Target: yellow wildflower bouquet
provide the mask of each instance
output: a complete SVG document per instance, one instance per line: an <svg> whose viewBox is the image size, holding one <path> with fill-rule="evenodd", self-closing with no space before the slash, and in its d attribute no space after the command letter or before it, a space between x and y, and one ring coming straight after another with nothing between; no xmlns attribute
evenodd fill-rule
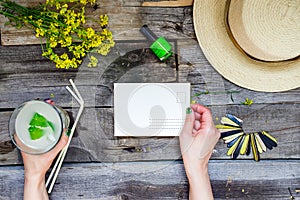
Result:
<svg viewBox="0 0 300 200"><path fill-rule="evenodd" d="M77 68L82 63L82 59L90 52L96 52L102 55L106 55L114 45L112 34L107 28L108 22L108 15L100 15L99 20L89 19L100 23L101 30L97 31L90 27L85 26L87 18L85 16L85 8L87 4L94 5L96 0L46 0L45 3L35 7L26 7L10 1L8 0L0 0L0 13L8 18L10 24L18 28L23 27L27 27L32 28L35 32L37 37L44 37L46 40L46 44L42 45L43 49L42 56L46 57L55 63L57 68ZM89 56L91 62L87 65L91 67L97 65L97 60L94 56ZM58 54L54 49L58 47L66 48L67 52Z"/></svg>

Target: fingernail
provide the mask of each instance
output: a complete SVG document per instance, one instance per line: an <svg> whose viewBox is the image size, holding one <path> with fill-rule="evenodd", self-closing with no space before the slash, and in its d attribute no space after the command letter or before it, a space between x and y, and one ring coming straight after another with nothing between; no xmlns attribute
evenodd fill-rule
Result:
<svg viewBox="0 0 300 200"><path fill-rule="evenodd" d="M71 133L71 130L69 129L64 133L69 137Z"/></svg>
<svg viewBox="0 0 300 200"><path fill-rule="evenodd" d="M186 109L186 114L191 114L192 113L192 109L189 107L187 108Z"/></svg>

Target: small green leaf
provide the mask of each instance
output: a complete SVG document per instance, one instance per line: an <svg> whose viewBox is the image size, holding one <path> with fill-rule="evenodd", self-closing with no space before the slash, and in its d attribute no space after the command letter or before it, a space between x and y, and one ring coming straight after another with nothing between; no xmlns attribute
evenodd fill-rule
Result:
<svg viewBox="0 0 300 200"><path fill-rule="evenodd" d="M37 127L35 126L44 127L48 127L49 125L49 124L46 118L43 116L37 113L36 112L31 120L29 125L32 126Z"/></svg>
<svg viewBox="0 0 300 200"><path fill-rule="evenodd" d="M30 136L32 140L36 140L40 138L44 135L44 131L42 129L35 127L29 127L28 130L30 134Z"/></svg>
<svg viewBox="0 0 300 200"><path fill-rule="evenodd" d="M49 125L53 132L55 132L55 129L53 123L52 124L49 120L48 122L48 126Z"/></svg>

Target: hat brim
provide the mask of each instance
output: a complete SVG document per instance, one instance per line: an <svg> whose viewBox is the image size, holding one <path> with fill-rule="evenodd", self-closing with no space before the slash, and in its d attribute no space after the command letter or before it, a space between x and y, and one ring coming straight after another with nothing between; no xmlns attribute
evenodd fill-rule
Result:
<svg viewBox="0 0 300 200"><path fill-rule="evenodd" d="M200 46L207 59L211 64L223 77L240 86L251 90L269 92L279 92L297 88L300 87L300 58L292 60L277 62L265 62L253 59L242 51L234 41L226 25L227 13L229 2L228 0L194 0L193 16L195 32Z"/></svg>

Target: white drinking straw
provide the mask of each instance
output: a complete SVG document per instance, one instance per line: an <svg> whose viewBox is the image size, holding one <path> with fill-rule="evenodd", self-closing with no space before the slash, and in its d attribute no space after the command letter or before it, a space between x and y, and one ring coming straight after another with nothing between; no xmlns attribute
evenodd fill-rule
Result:
<svg viewBox="0 0 300 200"><path fill-rule="evenodd" d="M79 92L72 79L71 79L69 80L75 92L75 93L69 88L71 87L66 86L66 88L79 104L80 106L76 119L71 129L69 137L68 142L65 147L64 147L60 153L54 166L48 178L46 184L46 188L49 185L51 178L52 180L51 184L48 190L49 195L50 194L53 188L59 172L66 154L72 138L76 127L79 121L79 120L84 108L84 101L81 96Z"/></svg>

